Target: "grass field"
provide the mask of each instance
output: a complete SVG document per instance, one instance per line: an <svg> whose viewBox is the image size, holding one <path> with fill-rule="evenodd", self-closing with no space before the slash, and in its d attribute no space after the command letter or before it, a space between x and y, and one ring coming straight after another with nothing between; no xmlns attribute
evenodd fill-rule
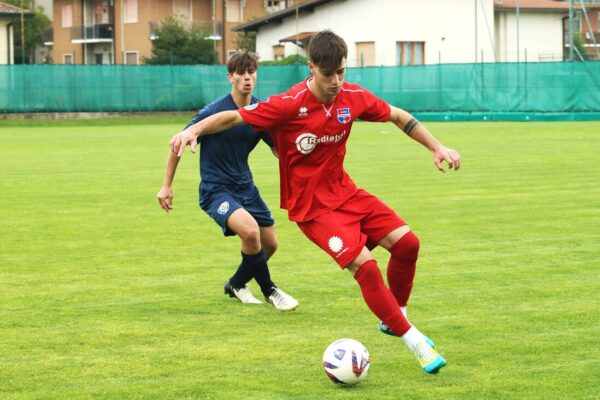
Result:
<svg viewBox="0 0 600 400"><path fill-rule="evenodd" d="M278 313L269 305L245 306L222 295L222 286L239 262L239 240L222 238L217 226L197 207L197 159L187 152L176 177L174 212L166 215L154 199L161 184L168 140L185 121L147 119L145 123L138 121L0 123L0 399L570 399L597 399L600 395L600 199L600 123L429 123L430 129L449 146L463 153L463 171L438 174L427 151L388 125L356 123L350 140L346 167L358 184L384 199L405 218L421 239L422 250L408 316L423 332L433 338L450 364L436 376L426 376L400 340L378 333L376 320L362 301L358 285L300 233L279 208L277 163L263 145L250 157L256 181L277 219L280 248L270 264L274 280L302 303L294 313ZM368 379L353 388L338 388L327 379L320 365L322 353L331 341L348 336L366 344L373 361ZM380 250L375 252L383 269L388 260Z"/></svg>

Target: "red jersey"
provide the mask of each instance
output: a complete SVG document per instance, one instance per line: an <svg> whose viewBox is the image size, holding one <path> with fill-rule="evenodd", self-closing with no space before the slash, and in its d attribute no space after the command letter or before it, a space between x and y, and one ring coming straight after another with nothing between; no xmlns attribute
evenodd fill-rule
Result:
<svg viewBox="0 0 600 400"><path fill-rule="evenodd" d="M358 118L369 121L388 121L391 111L389 105L358 85L344 82L341 90L332 103L326 104L317 99L310 90L306 80L296 85L285 93L269 97L267 101L253 104L239 110L244 121L258 131L268 131L273 139L279 158L280 180L280 207L288 210L289 219L298 222L308 221L337 208L359 189L344 169L343 163L346 152L346 144L353 121Z"/></svg>

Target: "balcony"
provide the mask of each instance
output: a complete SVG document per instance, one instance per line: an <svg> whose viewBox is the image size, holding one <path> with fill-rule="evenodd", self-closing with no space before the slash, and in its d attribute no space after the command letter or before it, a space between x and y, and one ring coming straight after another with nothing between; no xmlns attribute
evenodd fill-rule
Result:
<svg viewBox="0 0 600 400"><path fill-rule="evenodd" d="M584 32L583 35L584 43L590 45L594 45L594 43L600 45L600 32Z"/></svg>
<svg viewBox="0 0 600 400"><path fill-rule="evenodd" d="M84 26L74 26L71 30L71 43L113 43L113 24L97 24L96 25Z"/></svg>

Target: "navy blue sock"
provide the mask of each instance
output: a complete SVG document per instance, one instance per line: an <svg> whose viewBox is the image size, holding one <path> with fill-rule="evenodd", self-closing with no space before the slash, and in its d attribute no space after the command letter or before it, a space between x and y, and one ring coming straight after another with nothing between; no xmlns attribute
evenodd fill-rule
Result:
<svg viewBox="0 0 600 400"><path fill-rule="evenodd" d="M239 289L245 286L253 277L252 273L242 259L242 261L237 270L234 274L229 280L233 288Z"/></svg>
<svg viewBox="0 0 600 400"><path fill-rule="evenodd" d="M259 285L264 296L268 298L276 284L271 280L266 257L262 248L259 253L251 255L242 253L242 265L245 265Z"/></svg>

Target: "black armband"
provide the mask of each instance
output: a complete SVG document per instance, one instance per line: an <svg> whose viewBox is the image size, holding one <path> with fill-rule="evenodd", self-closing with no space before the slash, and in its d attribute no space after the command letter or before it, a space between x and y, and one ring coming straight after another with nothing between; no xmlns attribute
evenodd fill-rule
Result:
<svg viewBox="0 0 600 400"><path fill-rule="evenodd" d="M414 118L411 118L408 123L404 126L403 131L408 135L410 135L415 128L420 124L420 122Z"/></svg>

